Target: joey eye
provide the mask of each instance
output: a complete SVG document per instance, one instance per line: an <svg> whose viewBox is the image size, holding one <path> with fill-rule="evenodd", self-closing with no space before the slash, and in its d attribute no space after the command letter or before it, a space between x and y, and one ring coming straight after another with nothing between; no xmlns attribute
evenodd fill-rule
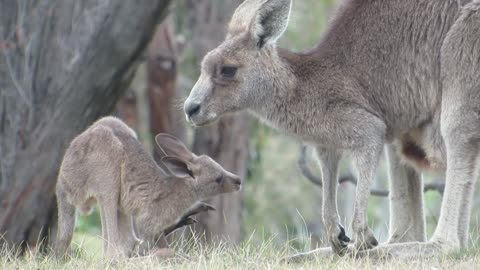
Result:
<svg viewBox="0 0 480 270"><path fill-rule="evenodd" d="M217 183L221 183L223 180L223 176L220 176L216 178L215 181Z"/></svg>
<svg viewBox="0 0 480 270"><path fill-rule="evenodd" d="M221 66L219 71L221 76L221 77L226 78L233 78L236 74L238 68L233 66Z"/></svg>

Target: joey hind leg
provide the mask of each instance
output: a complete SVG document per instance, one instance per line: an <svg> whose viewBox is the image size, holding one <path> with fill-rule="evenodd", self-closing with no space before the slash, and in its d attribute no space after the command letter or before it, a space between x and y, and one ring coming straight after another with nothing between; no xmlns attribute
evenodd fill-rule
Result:
<svg viewBox="0 0 480 270"><path fill-rule="evenodd" d="M117 216L118 214L118 225L120 237L122 253L126 254L129 258L131 256L136 246L140 242L135 233L133 226L132 218L126 215L119 211L118 210Z"/></svg>
<svg viewBox="0 0 480 270"><path fill-rule="evenodd" d="M73 235L75 223L75 206L71 205L66 199L65 194L57 190L58 219L58 228L56 240L54 250L56 256L59 257L65 256L70 248L70 246Z"/></svg>
<svg viewBox="0 0 480 270"><path fill-rule="evenodd" d="M106 223L104 212L101 206L99 204L98 206L100 210L101 226L102 235L103 247L104 254L105 253L108 247L108 233L107 231L108 229L106 225L107 221Z"/></svg>
<svg viewBox="0 0 480 270"><path fill-rule="evenodd" d="M419 173L408 165L402 164L397 150L395 144L390 144L385 147L389 171L389 176L390 192L389 196L390 208L389 243L414 242L412 241L426 242L425 218L423 206L423 182Z"/></svg>
<svg viewBox="0 0 480 270"><path fill-rule="evenodd" d="M123 252L120 238L118 222L118 194L115 192L111 192L111 193L98 196L98 204L100 207L102 218L102 222L105 222L102 225L102 230L105 229L107 238L106 241L106 250L104 250L105 255L113 258L124 257L129 256Z"/></svg>
<svg viewBox="0 0 480 270"><path fill-rule="evenodd" d="M337 151L320 147L316 147L316 155L318 159L321 171L323 184L323 202L322 215L328 238L334 252L338 254L342 254L346 251L347 244L350 240L346 235L343 227L340 223L337 205L338 166L341 156Z"/></svg>

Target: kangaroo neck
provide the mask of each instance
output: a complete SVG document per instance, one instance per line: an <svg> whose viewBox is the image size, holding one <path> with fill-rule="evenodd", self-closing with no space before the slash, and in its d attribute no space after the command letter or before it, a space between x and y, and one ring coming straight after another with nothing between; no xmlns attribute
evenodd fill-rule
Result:
<svg viewBox="0 0 480 270"><path fill-rule="evenodd" d="M308 93L315 89L319 88L318 84L322 83L322 73L327 71L327 68L322 65L320 61L317 61L316 56L311 53L296 53L280 48L273 48L271 54L272 63L271 72L271 78L264 83L263 88L259 89L260 94L250 112L270 126L280 129L285 129L284 125L290 125L286 122L295 121L302 121L302 119L296 119L298 115L303 114L298 110L302 110L301 103L308 104L312 102L312 97Z"/></svg>
<svg viewBox="0 0 480 270"><path fill-rule="evenodd" d="M274 114L278 111L278 107L283 107L288 105L290 99L295 95L295 91L297 84L297 79L289 62L281 57L277 48L274 47L266 49L268 54L272 62L269 65L269 71L270 75L268 79L264 81L263 85L259 86L258 95L252 103L249 111L259 118L268 122L269 122L275 118Z"/></svg>

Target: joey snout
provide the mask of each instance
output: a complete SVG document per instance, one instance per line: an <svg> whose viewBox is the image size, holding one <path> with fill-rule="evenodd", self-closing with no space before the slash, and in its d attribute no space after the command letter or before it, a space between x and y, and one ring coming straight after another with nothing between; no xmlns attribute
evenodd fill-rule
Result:
<svg viewBox="0 0 480 270"><path fill-rule="evenodd" d="M241 178L238 176L232 174L231 176L227 176L220 178L222 179L217 179L217 182L222 185L224 194L225 193L228 193L237 191L241 189Z"/></svg>

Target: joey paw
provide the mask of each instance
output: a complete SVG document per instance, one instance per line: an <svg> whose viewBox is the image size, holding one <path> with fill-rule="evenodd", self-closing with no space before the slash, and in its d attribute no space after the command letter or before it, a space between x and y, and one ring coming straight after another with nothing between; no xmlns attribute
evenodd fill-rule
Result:
<svg viewBox="0 0 480 270"><path fill-rule="evenodd" d="M216 208L213 206L207 203L201 202L200 209L202 211L216 211Z"/></svg>
<svg viewBox="0 0 480 270"><path fill-rule="evenodd" d="M186 217L184 223L184 225L190 225L194 224L198 222L197 220L191 217Z"/></svg>

